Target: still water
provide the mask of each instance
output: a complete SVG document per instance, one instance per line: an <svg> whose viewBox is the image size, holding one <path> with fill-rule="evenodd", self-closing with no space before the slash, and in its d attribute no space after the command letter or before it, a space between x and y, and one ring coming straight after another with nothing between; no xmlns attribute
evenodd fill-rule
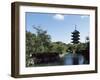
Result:
<svg viewBox="0 0 100 80"><path fill-rule="evenodd" d="M82 55L78 54L67 53L64 57L64 65L79 65L84 64L84 57Z"/></svg>
<svg viewBox="0 0 100 80"><path fill-rule="evenodd" d="M66 53L65 54L61 59L56 61L56 60L52 62L49 62L49 61L46 63L41 63L43 62L39 63L30 65L30 67L33 66L37 67L38 66L49 66L62 65L80 65L84 64L85 58L80 54ZM47 58L46 57L46 59L47 59Z"/></svg>

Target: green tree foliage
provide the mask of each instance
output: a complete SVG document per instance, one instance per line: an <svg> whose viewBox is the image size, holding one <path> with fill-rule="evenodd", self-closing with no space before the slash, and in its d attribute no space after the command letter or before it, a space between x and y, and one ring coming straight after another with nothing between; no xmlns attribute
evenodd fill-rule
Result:
<svg viewBox="0 0 100 80"><path fill-rule="evenodd" d="M52 45L52 50L50 51L55 52L56 52L60 54L65 53L66 53L67 47L68 46L64 43L59 41L57 42L53 42Z"/></svg>
<svg viewBox="0 0 100 80"><path fill-rule="evenodd" d="M27 32L26 30L26 53L28 53L28 55L31 55L33 51L34 53L35 50L34 46L35 46L36 35L31 33L32 32Z"/></svg>
<svg viewBox="0 0 100 80"><path fill-rule="evenodd" d="M35 50L36 53L41 52L49 52L49 49L51 41L51 36L47 34L47 31L42 29L39 27L34 27L35 31L36 29L37 34L36 35L36 39L35 43L36 47L35 45L36 51Z"/></svg>
<svg viewBox="0 0 100 80"><path fill-rule="evenodd" d="M50 35L48 35L46 30L43 30L39 27L34 27L34 28L36 31L36 33L33 33L26 31L26 66L29 66L33 64L34 62L33 63L31 58L33 53L34 54L46 52L49 52L49 49L51 41Z"/></svg>
<svg viewBox="0 0 100 80"><path fill-rule="evenodd" d="M89 47L88 43L90 42L86 43L82 43L76 44L67 44L67 52L72 52L74 48L76 50L76 54L78 52L80 52L87 49Z"/></svg>
<svg viewBox="0 0 100 80"><path fill-rule="evenodd" d="M51 37L48 33L47 35L47 31L42 29L40 28L42 27L37 26L39 27L34 27L32 28L36 30L36 33L33 33L26 31L26 52L28 56L34 53L37 53L50 52L65 53L67 49L67 45L64 43L59 41L57 42L51 42Z"/></svg>
<svg viewBox="0 0 100 80"><path fill-rule="evenodd" d="M30 62L30 58L33 53L34 51L35 53L35 46L34 48L35 44L36 35L31 33L32 32L27 32L26 30L26 61L27 67L30 63L29 60Z"/></svg>

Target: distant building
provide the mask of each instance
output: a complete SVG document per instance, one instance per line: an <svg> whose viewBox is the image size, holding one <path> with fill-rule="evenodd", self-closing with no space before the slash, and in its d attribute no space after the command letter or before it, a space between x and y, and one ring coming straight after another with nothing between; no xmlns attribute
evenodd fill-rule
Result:
<svg viewBox="0 0 100 80"><path fill-rule="evenodd" d="M75 29L72 33L72 43L74 44L78 44L80 39L79 36L80 38L80 33L77 29L76 31L76 27L75 25Z"/></svg>

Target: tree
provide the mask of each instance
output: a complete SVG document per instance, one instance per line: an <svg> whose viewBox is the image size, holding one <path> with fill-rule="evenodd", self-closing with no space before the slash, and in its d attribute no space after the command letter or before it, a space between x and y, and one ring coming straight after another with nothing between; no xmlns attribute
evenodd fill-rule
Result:
<svg viewBox="0 0 100 80"><path fill-rule="evenodd" d="M30 58L35 51L35 43L36 35L31 33L31 32L26 31L26 66L32 65L30 63L31 58L30 60Z"/></svg>
<svg viewBox="0 0 100 80"><path fill-rule="evenodd" d="M89 37L87 36L85 40L87 41L85 41L86 43L89 42Z"/></svg>
<svg viewBox="0 0 100 80"><path fill-rule="evenodd" d="M37 54L38 56L38 53L49 52L49 48L51 41L50 35L48 35L46 30L43 30L39 27L34 27L34 28L36 31L36 33L34 33L26 31L26 66L28 66L33 65L35 61L33 59L33 54Z"/></svg>
<svg viewBox="0 0 100 80"><path fill-rule="evenodd" d="M35 52L35 43L36 35L31 33L32 32L27 32L26 30L26 52L29 56L30 55L34 52Z"/></svg>
<svg viewBox="0 0 100 80"><path fill-rule="evenodd" d="M35 42L36 46L36 52L49 52L49 49L51 41L51 36L47 34L47 31L40 28L42 27L39 26L37 27L33 27L36 31L36 44Z"/></svg>
<svg viewBox="0 0 100 80"><path fill-rule="evenodd" d="M64 43L59 41L57 42L53 42L52 45L52 50L50 51L55 52L62 54L62 53L66 53L67 47L68 46Z"/></svg>

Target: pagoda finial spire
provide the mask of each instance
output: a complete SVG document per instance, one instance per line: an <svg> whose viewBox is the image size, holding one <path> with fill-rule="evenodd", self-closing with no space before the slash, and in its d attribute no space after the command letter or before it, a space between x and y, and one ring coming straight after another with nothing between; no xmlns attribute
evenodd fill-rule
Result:
<svg viewBox="0 0 100 80"><path fill-rule="evenodd" d="M77 27L76 26L78 25L75 25L75 31Z"/></svg>

